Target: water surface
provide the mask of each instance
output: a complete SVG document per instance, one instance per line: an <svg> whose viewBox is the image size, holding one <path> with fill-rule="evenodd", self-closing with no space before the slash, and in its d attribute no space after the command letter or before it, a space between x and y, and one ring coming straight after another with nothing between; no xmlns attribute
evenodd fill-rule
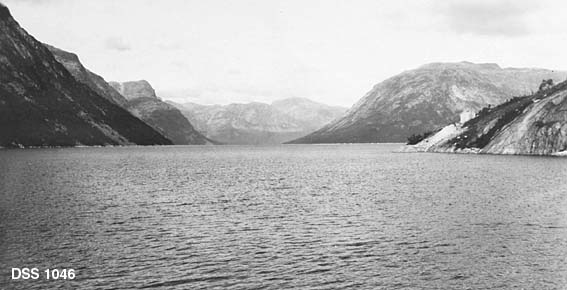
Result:
<svg viewBox="0 0 567 290"><path fill-rule="evenodd" d="M199 146L91 148L21 150L0 150L0 289L403 289L567 289L567 159L511 156L392 153L397 145L369 145L361 145ZM74 268L78 277L72 281L10 281L11 267Z"/></svg>

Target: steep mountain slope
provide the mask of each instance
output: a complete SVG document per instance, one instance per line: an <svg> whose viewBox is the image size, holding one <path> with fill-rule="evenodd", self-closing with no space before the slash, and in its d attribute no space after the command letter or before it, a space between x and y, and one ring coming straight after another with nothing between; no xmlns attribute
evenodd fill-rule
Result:
<svg viewBox="0 0 567 290"><path fill-rule="evenodd" d="M417 69L404 72L378 84L359 101L342 117L309 135L294 141L291 143L311 143L404 142L411 134L434 130L446 124L466 119L488 104L496 105L514 96L536 91L542 79L564 80L567 73L541 69L531 69L501 68L495 64L475 64L467 62L459 63L436 63L425 65Z"/></svg>
<svg viewBox="0 0 567 290"><path fill-rule="evenodd" d="M109 85L102 77L90 71L83 66L76 54L59 49L50 45L44 44L51 52L59 63L63 64L66 69L80 82L87 85L87 86L100 95L117 104L123 107L125 106L127 102L126 98Z"/></svg>
<svg viewBox="0 0 567 290"><path fill-rule="evenodd" d="M334 107L299 98L280 100L270 104L254 102L246 104L214 105L208 106L191 103L181 104L170 103L178 107L189 120L195 125L196 129L211 138L227 144L277 144L306 135L337 117L347 109Z"/></svg>
<svg viewBox="0 0 567 290"><path fill-rule="evenodd" d="M175 143L179 145L194 144L214 144L215 142L207 138L197 131L178 109L171 105L164 102L157 97L154 90L146 80L119 83L110 81L110 85L123 95L127 100L126 108L136 116L160 132Z"/></svg>
<svg viewBox="0 0 567 290"><path fill-rule="evenodd" d="M145 145L158 144L172 144L169 140L119 106L101 96L87 86L77 81L54 57L46 47L23 30L12 17L8 9L0 3L0 147L100 145L141 144Z"/></svg>
<svg viewBox="0 0 567 290"><path fill-rule="evenodd" d="M431 152L466 152L500 154L521 154L536 155L567 154L567 81L525 97L516 97L496 107L483 109L476 117L463 124L456 124L450 125L414 146L409 146L406 150L426 151Z"/></svg>
<svg viewBox="0 0 567 290"><path fill-rule="evenodd" d="M196 132L178 110L158 99L154 90L148 82L144 80L135 82L118 83L113 82L114 87L108 83L101 77L86 69L75 54L61 50L52 46L47 46L59 62L63 64L72 75L79 81L85 84L102 96L129 110L136 116L140 118L168 138L175 144L206 144L209 140L204 140L200 134Z"/></svg>

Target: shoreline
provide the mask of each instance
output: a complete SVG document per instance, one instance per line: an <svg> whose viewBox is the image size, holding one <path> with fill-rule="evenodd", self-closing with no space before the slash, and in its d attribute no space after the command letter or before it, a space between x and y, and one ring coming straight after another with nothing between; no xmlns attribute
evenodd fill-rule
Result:
<svg viewBox="0 0 567 290"><path fill-rule="evenodd" d="M139 145L135 144L123 145L86 145L64 146L24 146L10 147L0 146L0 151L9 150L43 149L59 149L82 148L115 148L138 147L163 147L186 146L220 146L224 145L251 146L300 145L346 145L369 144L377 145L384 144L401 144L399 143L343 143L299 144L264 144L260 145L244 144L195 144L173 145ZM392 151L392 153L424 153L459 154L482 155L496 155L519 156L553 157L567 158L567 150L555 152L548 154L537 154L515 153L497 153L483 152L478 148L467 148L463 149L449 148L437 148L432 150L432 146L427 147L417 145L402 145L397 149Z"/></svg>
<svg viewBox="0 0 567 290"><path fill-rule="evenodd" d="M467 148L463 149L449 148L444 149L446 150L436 149L430 151L431 147L426 148L413 145L404 145L394 152L397 153L434 153L457 154L484 155L491 155L514 156L524 156L547 157L560 157L564 158L567 157L567 151L561 151L555 152L548 154L539 154L517 153L500 153L482 152L480 148Z"/></svg>

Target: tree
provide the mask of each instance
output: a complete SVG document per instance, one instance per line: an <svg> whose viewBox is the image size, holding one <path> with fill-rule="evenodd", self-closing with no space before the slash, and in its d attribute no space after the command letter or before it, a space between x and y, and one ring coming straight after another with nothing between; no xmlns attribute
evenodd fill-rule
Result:
<svg viewBox="0 0 567 290"><path fill-rule="evenodd" d="M539 91L547 90L548 89L554 86L554 82L553 79L549 79L545 80L545 78L540 85L539 87Z"/></svg>
<svg viewBox="0 0 567 290"><path fill-rule="evenodd" d="M407 138L408 142L405 144L410 145L414 145L420 142L431 135L432 135L433 132L429 131L431 132L426 132L422 134L413 134Z"/></svg>

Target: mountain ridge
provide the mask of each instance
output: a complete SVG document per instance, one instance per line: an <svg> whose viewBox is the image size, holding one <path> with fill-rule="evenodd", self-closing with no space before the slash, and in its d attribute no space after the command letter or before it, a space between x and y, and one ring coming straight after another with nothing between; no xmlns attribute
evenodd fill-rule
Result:
<svg viewBox="0 0 567 290"><path fill-rule="evenodd" d="M101 77L85 68L76 54L48 45L46 45L60 63L80 82L88 86L100 95L126 109L132 114L165 136L177 145L202 144L215 144L216 142L208 139L196 132L193 127L177 109L165 103L158 98L153 88L149 82L145 80L135 81L130 81L122 83L116 82L107 82Z"/></svg>
<svg viewBox="0 0 567 290"><path fill-rule="evenodd" d="M32 147L94 145L168 145L172 142L113 102L106 99L85 85L77 81L65 67L57 61L49 49L25 31L11 15L7 7L3 5L0 8L0 147Z"/></svg>
<svg viewBox="0 0 567 290"><path fill-rule="evenodd" d="M145 80L131 81L121 83L117 82L110 82L108 84L126 97L127 102L125 106L130 112L160 132L171 140L177 145L193 145L217 144L220 143L204 136L195 129L190 120L185 117L180 110L158 98L153 88L149 82Z"/></svg>
<svg viewBox="0 0 567 290"><path fill-rule="evenodd" d="M543 89L534 94L514 98L496 107L488 107L480 111L476 117L464 123L452 124L445 127L417 144L404 147L401 151L467 153L502 154L527 155L556 155L567 156L567 80L555 86Z"/></svg>
<svg viewBox="0 0 567 290"><path fill-rule="evenodd" d="M85 84L100 95L117 104L123 107L127 102L126 98L108 84L103 77L94 73L83 66L77 54L63 50L48 44L44 44L51 52L55 56L56 60L60 63L80 82Z"/></svg>
<svg viewBox="0 0 567 290"><path fill-rule="evenodd" d="M125 98L128 100L130 100L143 97L148 98L159 99L156 94L155 90L147 80L140 80L136 81L132 81L120 82L112 81L108 84L113 87L117 91Z"/></svg>
<svg viewBox="0 0 567 290"><path fill-rule="evenodd" d="M567 73L541 69L503 69L496 64L476 64L467 62L457 63L433 63L400 73L377 84L356 103L340 118L309 135L290 142L291 143L353 143L384 142L402 142L412 134L433 130L471 115L489 104L496 105L511 97L535 91L542 79L564 80Z"/></svg>

